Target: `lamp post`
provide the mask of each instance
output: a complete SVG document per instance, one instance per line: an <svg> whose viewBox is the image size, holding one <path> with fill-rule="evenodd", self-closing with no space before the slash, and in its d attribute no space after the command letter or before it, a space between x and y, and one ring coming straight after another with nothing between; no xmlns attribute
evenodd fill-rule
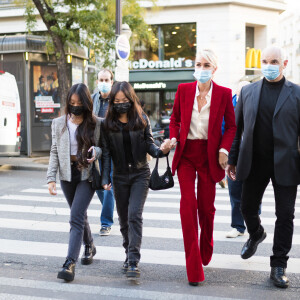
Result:
<svg viewBox="0 0 300 300"><path fill-rule="evenodd" d="M121 31L122 17L122 13L121 0L116 0L116 38L120 35Z"/></svg>

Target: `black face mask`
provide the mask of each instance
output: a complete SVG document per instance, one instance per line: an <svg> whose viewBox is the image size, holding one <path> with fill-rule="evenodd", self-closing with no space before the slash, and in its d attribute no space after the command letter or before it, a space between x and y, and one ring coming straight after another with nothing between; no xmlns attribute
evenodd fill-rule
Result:
<svg viewBox="0 0 300 300"><path fill-rule="evenodd" d="M118 104L114 103L113 106L113 107L115 111L116 112L120 114L128 113L130 110L132 106L131 102L127 102L125 103L116 103Z"/></svg>
<svg viewBox="0 0 300 300"><path fill-rule="evenodd" d="M77 106L69 105L70 109L70 113L75 114L73 115L78 116L82 114L83 114L84 110L84 106Z"/></svg>

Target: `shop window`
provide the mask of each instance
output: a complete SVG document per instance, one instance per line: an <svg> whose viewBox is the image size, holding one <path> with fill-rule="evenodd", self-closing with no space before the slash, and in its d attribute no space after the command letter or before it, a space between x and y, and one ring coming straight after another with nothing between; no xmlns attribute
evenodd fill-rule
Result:
<svg viewBox="0 0 300 300"><path fill-rule="evenodd" d="M134 58L134 62L143 59L156 62L161 60L161 64L151 65L144 67L147 68L167 68L163 62L172 59L177 60L182 58L182 62L178 62L183 68L186 67L192 68L196 52L196 23L185 23L183 24L176 24L154 25L149 26L148 30L152 33L151 41L147 44L137 40L133 42ZM181 63L188 60L187 64ZM141 67L133 67L136 68L143 68Z"/></svg>

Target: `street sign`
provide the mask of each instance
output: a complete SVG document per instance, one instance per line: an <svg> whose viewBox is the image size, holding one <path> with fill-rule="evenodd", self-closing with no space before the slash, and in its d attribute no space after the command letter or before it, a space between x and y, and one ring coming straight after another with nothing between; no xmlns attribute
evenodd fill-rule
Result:
<svg viewBox="0 0 300 300"><path fill-rule="evenodd" d="M130 44L127 38L124 34L122 34L117 38L116 43L116 52L119 59L124 60L128 60L130 53Z"/></svg>
<svg viewBox="0 0 300 300"><path fill-rule="evenodd" d="M129 74L128 61L119 59L116 61L115 76L115 80L118 81L125 81L129 82Z"/></svg>

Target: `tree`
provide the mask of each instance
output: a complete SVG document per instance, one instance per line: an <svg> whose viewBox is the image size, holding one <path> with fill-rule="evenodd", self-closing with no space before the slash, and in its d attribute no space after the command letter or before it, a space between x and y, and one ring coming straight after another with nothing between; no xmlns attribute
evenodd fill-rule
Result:
<svg viewBox="0 0 300 300"><path fill-rule="evenodd" d="M111 0L22 0L23 3L26 7L26 20L28 32L33 31L38 12L47 29L48 35L50 36L52 44L49 51L51 52L51 47L56 59L58 72L59 94L61 101L61 106L64 106L68 90L70 86L67 74L67 61L65 47L66 43L72 43L92 49L96 55L101 55L104 66L112 66L111 51L114 47L115 37L115 1ZM123 0L122 5L123 23L127 23L135 35L142 40L150 40L151 34L147 29L147 25L143 20L145 9L141 8L137 0ZM156 1L152 0L153 4Z"/></svg>

